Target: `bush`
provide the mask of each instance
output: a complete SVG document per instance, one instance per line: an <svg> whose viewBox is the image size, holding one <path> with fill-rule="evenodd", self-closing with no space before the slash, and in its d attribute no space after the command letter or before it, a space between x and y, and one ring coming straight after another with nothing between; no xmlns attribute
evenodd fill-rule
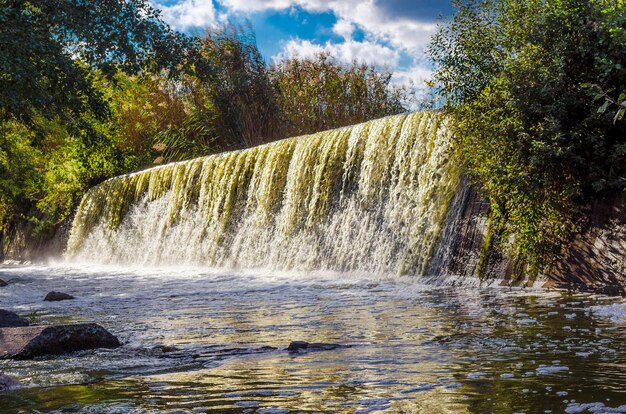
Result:
<svg viewBox="0 0 626 414"><path fill-rule="evenodd" d="M481 186L491 203L491 222L506 247L512 238L514 252L534 275L551 263L561 246L584 220L584 205L625 187L626 125L619 120L620 92L626 89L626 10L621 3L609 0L475 0L456 4L459 12L434 35L429 51L437 67L433 78L438 91L446 101L445 108L454 119L454 131L463 152L465 165L473 180Z"/></svg>
<svg viewBox="0 0 626 414"><path fill-rule="evenodd" d="M279 101L287 123L285 135L299 135L353 124L389 115L405 112L411 96L410 91L404 87L396 87L390 84L392 73L388 71L378 71L374 66L355 62L349 65L340 64L329 54L321 53L313 58L286 58L275 63L272 67L272 77L280 92Z"/></svg>

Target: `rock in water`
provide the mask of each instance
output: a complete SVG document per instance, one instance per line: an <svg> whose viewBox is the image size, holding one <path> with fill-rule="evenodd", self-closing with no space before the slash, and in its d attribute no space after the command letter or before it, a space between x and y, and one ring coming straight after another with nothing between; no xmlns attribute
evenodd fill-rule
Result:
<svg viewBox="0 0 626 414"><path fill-rule="evenodd" d="M313 351L318 351L331 350L336 349L342 346L338 344L328 343L310 343L303 341L294 341L290 343L287 349L290 352Z"/></svg>
<svg viewBox="0 0 626 414"><path fill-rule="evenodd" d="M11 377L7 375L0 373L0 392L13 390L22 386L22 384L18 381Z"/></svg>
<svg viewBox="0 0 626 414"><path fill-rule="evenodd" d="M29 326L29 322L27 319L23 318L12 312L5 310L0 309L0 328L11 327L22 327Z"/></svg>
<svg viewBox="0 0 626 414"><path fill-rule="evenodd" d="M48 293L44 299L44 301L61 301L66 300L75 299L74 296L65 293L52 291Z"/></svg>
<svg viewBox="0 0 626 414"><path fill-rule="evenodd" d="M0 287L4 287L8 285L9 284L5 281L1 279L0 280Z"/></svg>
<svg viewBox="0 0 626 414"><path fill-rule="evenodd" d="M17 359L30 359L38 356L55 355L61 355L76 351L100 348L115 348L122 345L117 338L101 326L92 323L88 324L50 326L41 326L6 328L0 329L0 359L12 358Z"/></svg>

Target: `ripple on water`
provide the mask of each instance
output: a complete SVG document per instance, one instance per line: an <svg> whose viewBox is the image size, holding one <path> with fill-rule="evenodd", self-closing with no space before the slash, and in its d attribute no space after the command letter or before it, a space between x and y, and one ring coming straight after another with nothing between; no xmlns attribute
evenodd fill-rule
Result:
<svg viewBox="0 0 626 414"><path fill-rule="evenodd" d="M29 387L0 397L0 407L13 407L6 414L33 412L77 413L268 412L507 412L507 406L523 412L616 412L626 400L626 355L624 330L618 329L625 306L614 299L561 293L490 288L431 288L408 278L370 277L363 275L312 274L194 269L133 269L62 267L0 268L1 278L13 280L9 286L0 290L0 306L31 316L43 323L97 321L121 338L125 346L116 350L87 351L80 355L33 361L0 361L0 369L26 383ZM294 340L352 345L335 350L292 355L284 350ZM43 295L52 290L67 291L78 298L71 303L42 303ZM609 398L613 408L593 402Z"/></svg>

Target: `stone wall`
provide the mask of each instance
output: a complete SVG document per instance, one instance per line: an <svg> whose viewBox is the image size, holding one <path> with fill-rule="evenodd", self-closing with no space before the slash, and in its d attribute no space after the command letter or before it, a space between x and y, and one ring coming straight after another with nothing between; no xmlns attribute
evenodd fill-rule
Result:
<svg viewBox="0 0 626 414"><path fill-rule="evenodd" d="M570 242L562 246L562 252L553 266L540 277L543 286L547 288L559 288L610 294L626 294L626 193L598 201L593 205L587 207L587 221L581 224L581 230ZM515 263L491 247L487 245L488 229L487 217L489 205L466 180L461 185L458 193L450 209L446 226L443 230L439 245L431 263L429 274L431 280L438 279L448 280L474 278L484 282L499 279L501 284L510 285L532 284L527 280L513 276L522 273L515 267Z"/></svg>
<svg viewBox="0 0 626 414"><path fill-rule="evenodd" d="M579 290L611 294L626 294L626 194L622 193L599 201L588 207L587 222L581 225L581 230L570 243L564 246L561 258L556 265L546 275L549 280L547 287L569 288Z"/></svg>

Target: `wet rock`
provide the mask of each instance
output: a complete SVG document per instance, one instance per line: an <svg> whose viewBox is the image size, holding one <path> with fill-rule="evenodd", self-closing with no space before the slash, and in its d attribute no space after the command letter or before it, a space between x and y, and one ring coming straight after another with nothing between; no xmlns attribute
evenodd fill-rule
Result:
<svg viewBox="0 0 626 414"><path fill-rule="evenodd" d="M8 286L8 283L2 279L0 279L0 287L4 287Z"/></svg>
<svg viewBox="0 0 626 414"><path fill-rule="evenodd" d="M66 300L75 299L74 296L65 293L52 291L48 293L44 299L44 301L61 301Z"/></svg>
<svg viewBox="0 0 626 414"><path fill-rule="evenodd" d="M624 296L625 294L624 288L622 286L612 285L606 285L601 287L600 287L595 290L595 293L600 294L612 296Z"/></svg>
<svg viewBox="0 0 626 414"><path fill-rule="evenodd" d="M198 353L190 354L184 351L174 355L181 356L190 356L192 359L197 360L218 361L238 357L273 352L279 349L271 346L232 348L226 348L219 346L208 346L207 348L200 350ZM163 357L169 357L173 354L163 354Z"/></svg>
<svg viewBox="0 0 626 414"><path fill-rule="evenodd" d="M117 338L101 326L92 323L87 324L48 326L40 326L5 328L0 328L0 359L12 358L17 359L29 359L40 356L67 354L74 351L86 350L100 348L115 348L122 345Z"/></svg>
<svg viewBox="0 0 626 414"><path fill-rule="evenodd" d="M11 327L22 327L29 326L29 321L12 312L5 310L0 309L0 328Z"/></svg>
<svg viewBox="0 0 626 414"><path fill-rule="evenodd" d="M328 343L310 343L303 341L294 341L289 344L287 350L290 352L301 352L308 351L306 352L313 351L324 351L336 349L342 346L338 344Z"/></svg>
<svg viewBox="0 0 626 414"><path fill-rule="evenodd" d="M0 392L8 391L16 389L21 387L22 385L20 382L9 376L4 374L0 373Z"/></svg>
<svg viewBox="0 0 626 414"><path fill-rule="evenodd" d="M152 348L153 350L161 353L167 353L178 352L181 350L180 349L174 346L162 345L157 345Z"/></svg>

